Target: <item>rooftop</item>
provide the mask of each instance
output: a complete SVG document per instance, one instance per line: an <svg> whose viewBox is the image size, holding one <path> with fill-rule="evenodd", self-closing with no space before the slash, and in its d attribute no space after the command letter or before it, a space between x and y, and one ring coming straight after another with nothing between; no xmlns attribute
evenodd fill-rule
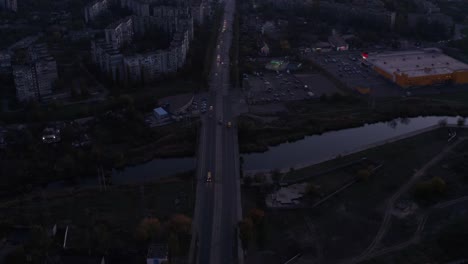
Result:
<svg viewBox="0 0 468 264"><path fill-rule="evenodd" d="M468 65L444 54L439 49L431 48L432 49L417 50L413 51L395 52L383 53L375 55L371 54L367 60L373 65L392 75L395 73L406 74L409 76L413 77L442 74L450 74L456 71L463 70L468 70Z"/></svg>
<svg viewBox="0 0 468 264"><path fill-rule="evenodd" d="M153 112L159 114L157 115L163 116L168 115L167 111L162 108L163 107L157 107L159 108L155 108L153 111Z"/></svg>

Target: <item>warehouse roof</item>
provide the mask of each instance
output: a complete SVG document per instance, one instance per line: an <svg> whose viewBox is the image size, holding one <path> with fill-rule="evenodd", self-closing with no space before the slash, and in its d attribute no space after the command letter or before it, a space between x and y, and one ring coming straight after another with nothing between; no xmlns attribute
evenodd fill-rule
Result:
<svg viewBox="0 0 468 264"><path fill-rule="evenodd" d="M463 70L468 70L468 65L444 54L438 49L432 48L430 49L412 51L396 52L383 53L369 56L368 61L375 66L388 73L393 75L395 73L406 74L411 77L445 74L450 74L456 71Z"/></svg>

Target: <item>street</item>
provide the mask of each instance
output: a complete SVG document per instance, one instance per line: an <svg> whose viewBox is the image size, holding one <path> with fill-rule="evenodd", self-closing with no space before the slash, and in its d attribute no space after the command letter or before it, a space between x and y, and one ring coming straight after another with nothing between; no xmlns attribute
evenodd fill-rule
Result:
<svg viewBox="0 0 468 264"><path fill-rule="evenodd" d="M194 263L240 263L242 256L237 238L237 224L241 217L239 170L239 154L237 140L237 133L229 91L229 54L232 38L232 27L235 4L234 0L226 0L224 8L224 14L216 47L215 61L213 62L210 74L210 94L208 99L209 111L202 116L202 126L199 139L199 148L197 156L197 198L195 208L193 246L190 261Z"/></svg>

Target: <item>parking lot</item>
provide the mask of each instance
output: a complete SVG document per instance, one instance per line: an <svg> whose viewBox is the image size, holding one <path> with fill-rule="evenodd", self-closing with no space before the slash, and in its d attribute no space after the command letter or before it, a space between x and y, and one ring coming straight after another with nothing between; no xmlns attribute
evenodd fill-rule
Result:
<svg viewBox="0 0 468 264"><path fill-rule="evenodd" d="M347 86L353 89L362 88L365 90L369 88L373 96L381 97L394 96L400 96L404 95L405 91L376 73L369 67L364 65L361 61L361 56L360 52L341 52L337 53L326 53L322 54L316 53L309 56L312 61L320 66L337 78L341 80Z"/></svg>
<svg viewBox="0 0 468 264"><path fill-rule="evenodd" d="M340 91L335 86L335 85L322 75L318 74L289 74L285 72L277 74L272 72L268 73L258 73L252 76L244 75L244 86L247 91L247 97L249 104L253 105L260 104L278 103L287 101L313 99L317 99L323 94L331 95Z"/></svg>

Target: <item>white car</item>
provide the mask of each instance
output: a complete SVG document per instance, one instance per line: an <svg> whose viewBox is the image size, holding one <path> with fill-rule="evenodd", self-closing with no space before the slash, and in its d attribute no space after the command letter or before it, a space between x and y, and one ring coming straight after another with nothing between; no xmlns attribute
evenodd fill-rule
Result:
<svg viewBox="0 0 468 264"><path fill-rule="evenodd" d="M207 175L206 182L212 182L212 176L211 171L208 171Z"/></svg>

